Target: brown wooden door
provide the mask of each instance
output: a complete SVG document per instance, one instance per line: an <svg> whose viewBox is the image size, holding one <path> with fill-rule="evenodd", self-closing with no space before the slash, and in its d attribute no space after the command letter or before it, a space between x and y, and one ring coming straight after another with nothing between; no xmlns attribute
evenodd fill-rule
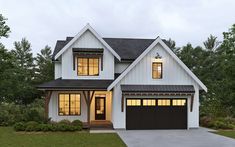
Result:
<svg viewBox="0 0 235 147"><path fill-rule="evenodd" d="M106 114L105 110L106 112L105 107L105 97L95 97L95 119L98 120L105 120L105 112Z"/></svg>

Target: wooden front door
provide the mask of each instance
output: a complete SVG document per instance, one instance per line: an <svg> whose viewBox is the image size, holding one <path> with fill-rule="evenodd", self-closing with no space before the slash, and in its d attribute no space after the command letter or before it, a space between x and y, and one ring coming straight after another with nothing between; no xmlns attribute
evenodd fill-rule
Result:
<svg viewBox="0 0 235 147"><path fill-rule="evenodd" d="M95 97L95 119L98 120L105 120L105 112L106 114L105 109L105 97Z"/></svg>

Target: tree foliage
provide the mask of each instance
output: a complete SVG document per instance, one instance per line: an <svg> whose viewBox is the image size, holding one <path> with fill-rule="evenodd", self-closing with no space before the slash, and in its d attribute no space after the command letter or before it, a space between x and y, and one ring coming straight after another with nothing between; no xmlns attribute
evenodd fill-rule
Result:
<svg viewBox="0 0 235 147"><path fill-rule="evenodd" d="M10 32L10 28L7 24L6 26L6 21L7 19L2 16L4 15L0 14L0 40L2 36L3 37L8 37Z"/></svg>

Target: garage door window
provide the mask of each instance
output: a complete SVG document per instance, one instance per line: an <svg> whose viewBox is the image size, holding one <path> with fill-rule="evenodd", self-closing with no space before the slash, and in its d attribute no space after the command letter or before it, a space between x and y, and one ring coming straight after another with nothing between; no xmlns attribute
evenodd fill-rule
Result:
<svg viewBox="0 0 235 147"><path fill-rule="evenodd" d="M156 106L156 101L153 99L144 99L143 102L143 106Z"/></svg>
<svg viewBox="0 0 235 147"><path fill-rule="evenodd" d="M185 106L186 104L186 100L184 99L173 99L172 104L174 106Z"/></svg>
<svg viewBox="0 0 235 147"><path fill-rule="evenodd" d="M158 99L158 106L170 106L170 99Z"/></svg>
<svg viewBox="0 0 235 147"><path fill-rule="evenodd" d="M127 102L127 106L140 106L141 104L141 100L139 99L128 99Z"/></svg>

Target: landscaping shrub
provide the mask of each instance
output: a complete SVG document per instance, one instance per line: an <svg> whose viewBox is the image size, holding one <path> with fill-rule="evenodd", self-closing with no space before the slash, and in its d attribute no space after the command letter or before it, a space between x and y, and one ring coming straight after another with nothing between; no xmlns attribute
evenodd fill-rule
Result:
<svg viewBox="0 0 235 147"><path fill-rule="evenodd" d="M44 100L42 99L37 99L32 103L28 105L19 105L12 103L0 103L0 126L11 126L18 122L22 122L35 121L40 123L49 121L44 119Z"/></svg>
<svg viewBox="0 0 235 147"><path fill-rule="evenodd" d="M13 127L15 131L25 131L26 127L26 125L22 122L18 122L20 123L16 123Z"/></svg>
<svg viewBox="0 0 235 147"><path fill-rule="evenodd" d="M71 125L71 122L69 120L65 119L62 120L57 123L60 124Z"/></svg>
<svg viewBox="0 0 235 147"><path fill-rule="evenodd" d="M30 121L26 123L20 122L22 123L16 123L14 126L15 131L25 131L29 132L38 131L42 131L46 132L51 131L63 131L61 132L70 131L80 131L82 130L82 126L78 125L72 125L72 123L68 124L68 122L65 123L65 121L59 122L58 123L44 124L33 121ZM76 124L78 124L77 122Z"/></svg>
<svg viewBox="0 0 235 147"><path fill-rule="evenodd" d="M83 124L80 120L74 120L73 122L72 120L72 125L75 126L81 126L82 128Z"/></svg>
<svg viewBox="0 0 235 147"><path fill-rule="evenodd" d="M25 124L26 126L25 131L40 131L40 126L38 122L32 121L30 121Z"/></svg>
<svg viewBox="0 0 235 147"><path fill-rule="evenodd" d="M203 116L205 117L201 117L200 120L200 125L206 127L216 129L235 129L235 123L234 119L230 117L226 117L222 118L223 117L215 118L209 117Z"/></svg>

